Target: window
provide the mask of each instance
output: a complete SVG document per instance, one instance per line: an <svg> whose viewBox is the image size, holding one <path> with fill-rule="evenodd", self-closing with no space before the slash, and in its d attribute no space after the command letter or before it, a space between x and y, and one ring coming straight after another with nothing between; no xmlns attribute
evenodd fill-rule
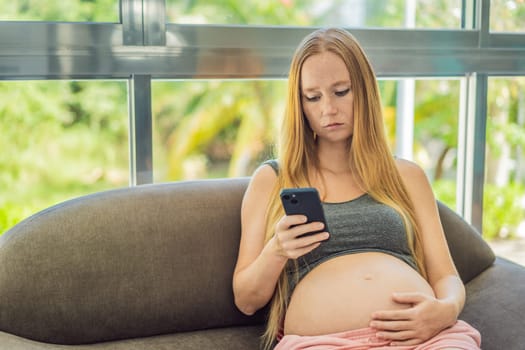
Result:
<svg viewBox="0 0 525 350"><path fill-rule="evenodd" d="M429 79L401 79L397 80L385 79L379 81L383 105L385 122L392 149L396 156L414 161L424 169L438 199L453 209L456 205L457 150L458 144L458 130L460 79Z"/></svg>
<svg viewBox="0 0 525 350"><path fill-rule="evenodd" d="M18 221L37 211L69 198L110 188L127 186L129 182L126 84L122 82L109 81L17 81L13 82L0 82L0 93L2 100L0 107L0 129L3 133L0 142L0 188L5 189L0 192L0 233Z"/></svg>
<svg viewBox="0 0 525 350"><path fill-rule="evenodd" d="M510 78L525 75L523 47L525 0L330 0L206 1L77 0L69 1L4 0L0 17L0 106L0 148L10 150L0 154L0 186L10 190L0 193L0 233L34 211L70 197L118 186L193 178L249 175L262 159L270 158L283 110L286 73L295 45L314 26L348 26L362 43L378 73L392 149L397 155L408 156L423 166L439 199L452 207L457 196L459 213L474 223L488 238L521 235L524 218L510 213L520 208L523 193L521 104L524 78ZM43 192L50 188L55 196Z"/></svg>
<svg viewBox="0 0 525 350"><path fill-rule="evenodd" d="M0 21L57 21L80 22L111 22L116 23L120 22L119 15L119 0L70 0L66 1L58 0L0 0L2 10L0 16Z"/></svg>
<svg viewBox="0 0 525 350"><path fill-rule="evenodd" d="M525 0L490 0L490 30L497 32L525 32Z"/></svg>
<svg viewBox="0 0 525 350"><path fill-rule="evenodd" d="M383 27L453 28L459 28L461 23L461 0L396 0L392 1L376 0L339 0L319 1L305 0L301 1L287 0L276 0L260 1L256 0L238 1L196 1L188 2L173 0L167 0L167 21L172 23L189 24L240 24L263 25L314 26Z"/></svg>
<svg viewBox="0 0 525 350"><path fill-rule="evenodd" d="M525 237L525 77L513 77L501 78L495 77L489 79L486 161L483 218L484 235L488 238L510 238Z"/></svg>
<svg viewBox="0 0 525 350"><path fill-rule="evenodd" d="M271 145L275 143L281 117L284 110L284 100L286 85L286 80L215 80L211 81L156 81L152 84L154 129L154 166L155 182L197 178L247 176L264 160L272 157L273 151Z"/></svg>
<svg viewBox="0 0 525 350"><path fill-rule="evenodd" d="M154 166L155 182L214 177L249 176L262 161L275 156L272 146L276 144L281 120L284 112L286 80L230 80L196 81L155 81L152 87L154 119ZM402 135L396 123L396 116L408 113L409 117L414 119L414 135L410 141L414 160L423 166L432 182L438 196L444 202L454 208L455 200L457 129L459 110L459 79L442 79L438 80L422 79L413 82L415 87L409 91L400 89L400 81L388 79L379 82L384 110L384 115L392 149L400 156L407 156L396 152L396 135ZM412 94L412 103L406 111L400 106L403 102L402 94Z"/></svg>

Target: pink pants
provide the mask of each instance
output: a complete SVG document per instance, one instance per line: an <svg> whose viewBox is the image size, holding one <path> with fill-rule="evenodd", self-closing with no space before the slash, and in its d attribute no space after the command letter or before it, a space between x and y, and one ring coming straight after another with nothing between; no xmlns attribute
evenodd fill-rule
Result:
<svg viewBox="0 0 525 350"><path fill-rule="evenodd" d="M432 338L421 344L413 346L389 346L389 341L380 340L375 337L375 331L370 328L366 328L326 335L312 336L285 335L275 348L275 350L366 350L370 349L379 350L434 350L452 348L452 349L475 350L479 350L481 341L480 333L466 322L459 320L455 325L442 331Z"/></svg>

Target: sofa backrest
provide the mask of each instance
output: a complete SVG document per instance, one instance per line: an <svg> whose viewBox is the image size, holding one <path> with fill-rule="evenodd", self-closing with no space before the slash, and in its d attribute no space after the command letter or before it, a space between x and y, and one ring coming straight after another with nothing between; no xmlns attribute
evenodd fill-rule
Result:
<svg viewBox="0 0 525 350"><path fill-rule="evenodd" d="M32 339L52 343L77 344L217 327L263 323L263 315L248 318L238 311L234 304L231 283L240 237L240 206L248 178L206 180L150 185L107 191L71 200L42 211L20 223L0 237L0 330Z"/></svg>
<svg viewBox="0 0 525 350"><path fill-rule="evenodd" d="M243 316L234 305L231 283L240 239L240 211L242 198L249 178L230 179L202 180L140 186L97 193L68 201L45 210L21 222L0 237L0 330L31 339L52 343L73 344L88 343L218 327L264 323L264 309L252 317ZM468 281L492 264L495 256L478 233L451 210L439 202L440 214L452 255L464 282Z"/></svg>

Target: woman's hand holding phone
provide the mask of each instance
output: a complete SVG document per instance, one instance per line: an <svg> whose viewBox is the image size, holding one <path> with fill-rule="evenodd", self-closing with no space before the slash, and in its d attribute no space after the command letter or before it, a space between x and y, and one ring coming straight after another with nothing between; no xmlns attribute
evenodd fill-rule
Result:
<svg viewBox="0 0 525 350"><path fill-rule="evenodd" d="M328 239L329 235L323 210L317 190L314 188L291 188L289 189L283 189L280 194L283 206L286 213L277 224L275 230L275 238L278 248L280 254L285 257L295 259L303 255L308 253L319 246L321 242Z"/></svg>
<svg viewBox="0 0 525 350"><path fill-rule="evenodd" d="M299 257L308 253L319 246L324 240L328 239L329 235L327 231L323 231L325 225L321 222L311 222L307 223L307 218L303 215L284 215L278 223L276 224L274 240L277 245L279 254L284 257L290 259L296 259ZM314 234L308 234L316 231L321 231Z"/></svg>

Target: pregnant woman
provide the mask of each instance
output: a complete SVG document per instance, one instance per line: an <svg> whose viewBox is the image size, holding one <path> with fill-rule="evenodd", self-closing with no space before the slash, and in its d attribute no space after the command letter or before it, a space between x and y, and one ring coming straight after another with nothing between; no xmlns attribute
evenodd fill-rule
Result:
<svg viewBox="0 0 525 350"><path fill-rule="evenodd" d="M449 253L431 187L422 169L413 163L392 156L386 138L376 77L364 52L353 36L342 28L318 29L306 37L295 51L289 73L287 106L282 126L277 159L265 162L254 172L244 197L241 211L242 233L238 258L233 279L235 303L242 312L250 315L270 302L270 312L264 344L265 348L292 349L480 349L480 333L458 317L465 302L465 291ZM328 228L317 222L307 223L304 215L285 215L278 195L282 188L315 187L320 193ZM316 235L303 234L321 230Z"/></svg>

